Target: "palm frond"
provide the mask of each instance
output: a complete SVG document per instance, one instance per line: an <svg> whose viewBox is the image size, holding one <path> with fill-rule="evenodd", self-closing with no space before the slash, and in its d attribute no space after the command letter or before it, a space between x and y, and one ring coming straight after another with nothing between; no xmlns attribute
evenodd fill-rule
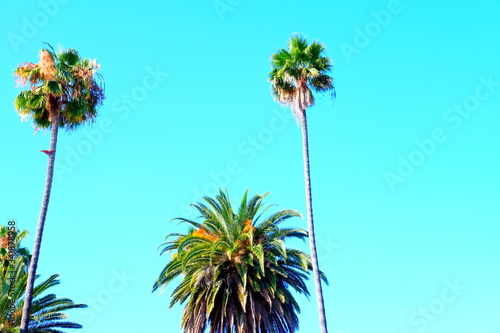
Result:
<svg viewBox="0 0 500 333"><path fill-rule="evenodd" d="M47 279L40 282L40 276L34 277L38 283L34 289L31 315L28 328L30 333L64 332L58 329L75 328L81 328L80 324L67 321L67 315L65 311L77 308L84 308L88 306L84 304L74 303L70 298L60 298L52 293L47 293L49 289L55 287L60 283L58 274L54 274ZM16 240L15 245L17 254L14 259L10 261L8 269L9 274L0 274L0 281L0 323L13 323L15 330L20 326L22 309L24 304L24 294L26 289L28 264L31 257L26 248L20 247L20 241L27 235L27 231L20 231L16 230ZM7 315L10 311L12 304L15 308L14 317L7 319ZM0 231L0 235L4 234L6 228L1 226Z"/></svg>

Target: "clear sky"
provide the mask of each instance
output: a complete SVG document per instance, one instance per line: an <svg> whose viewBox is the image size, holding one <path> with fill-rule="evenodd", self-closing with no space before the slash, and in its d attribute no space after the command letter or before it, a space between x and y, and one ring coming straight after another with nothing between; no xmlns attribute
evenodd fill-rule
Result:
<svg viewBox="0 0 500 333"><path fill-rule="evenodd" d="M305 212L300 129L287 110L273 101L267 79L270 55L285 44L295 31L326 45L327 54L335 61L336 102L318 96L317 105L308 110L312 182L320 264L332 283L324 289L330 333L395 333L448 332L500 333L500 134L499 1L378 0L349 2L271 0L137 1L24 0L0 2L0 148L0 224L12 220L31 233L24 245L32 247L45 179L47 156L39 151L49 147L50 133L35 133L29 122L21 122L12 105L17 92L12 72L23 61L37 62L42 42L78 49L83 57L98 59L106 82L106 101L94 126L70 133L60 132L55 176L38 271L44 278L59 272L62 284L52 290L58 294L89 305L87 310L69 311L70 319L83 325L82 333L123 332L180 332L181 305L168 309L170 287L161 297L150 289L169 256L160 257L157 249L166 234L184 229L168 221L177 216L194 217L188 206L219 186L227 188L235 203L247 187L251 194L271 192L265 202ZM301 296L300 332L318 332L314 290L310 281L311 301ZM290 225L306 228L306 220L294 219ZM308 251L307 243L289 244Z"/></svg>

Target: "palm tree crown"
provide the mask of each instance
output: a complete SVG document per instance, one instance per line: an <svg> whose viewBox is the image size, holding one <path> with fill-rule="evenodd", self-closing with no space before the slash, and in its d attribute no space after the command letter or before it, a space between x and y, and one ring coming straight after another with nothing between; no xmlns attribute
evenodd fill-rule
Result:
<svg viewBox="0 0 500 333"><path fill-rule="evenodd" d="M54 117L60 115L58 122L59 126L70 130L88 121L93 121L97 113L97 109L102 103L104 96L102 78L97 71L99 67L95 60L82 59L77 51L73 49L65 49L57 53L50 48L40 50L40 61L36 64L27 62L17 67L14 74L17 78L18 86L25 86L29 84L29 89L20 92L14 102L18 112L24 120L30 115L36 128L49 128Z"/></svg>
<svg viewBox="0 0 500 333"><path fill-rule="evenodd" d="M164 243L161 253L173 251L172 257L160 274L153 287L153 291L161 287L162 289L176 277L183 276L183 280L173 291L170 306L187 301L182 320L182 326L185 333L202 333L207 327L211 333L243 332L247 333L280 332L294 332L298 327L298 318L299 306L290 290L309 296L305 281L311 268L310 257L302 251L286 248L284 241L290 238L304 239L308 235L304 229L280 228L280 224L292 217L300 217L299 212L292 210L281 210L260 221L263 212L270 207L264 208L262 201L266 195L256 195L248 200L246 191L236 214L232 209L227 192L221 191L216 198L203 197L206 204L200 203L193 205L201 214L202 221L198 222L182 218L173 219L190 224L189 232L169 234L167 238L176 237Z"/></svg>
<svg viewBox="0 0 500 333"><path fill-rule="evenodd" d="M289 50L282 49L272 55L271 62L272 69L269 75L269 80L271 81L273 94L276 100L283 104L290 106L296 117L300 119L306 108L314 105L314 98L311 89L317 92L331 92L335 97L335 90L332 77L327 74L332 68L331 60L323 54L325 50L324 46L320 43L314 42L309 45L304 37L296 36L292 36L289 41Z"/></svg>
<svg viewBox="0 0 500 333"><path fill-rule="evenodd" d="M16 230L16 239L14 243L6 244L4 236L0 238L0 249L1 259L9 264L5 267L5 274L0 274L0 333L8 333L19 332L19 328L21 321L21 316L24 303L23 297L26 287L28 275L27 271L30 255L26 248L20 248L20 241L27 235L27 231L20 231ZM33 304L28 328L30 333L64 333L61 329L72 328L76 329L83 327L79 324L71 322L66 320L67 316L64 311L76 308L84 308L88 305L75 303L70 299L57 297L54 293L46 294L48 289L59 284L58 274L54 274L46 280L35 286L33 293ZM0 225L0 232L4 232L9 229ZM10 252L14 254L14 259L11 259Z"/></svg>

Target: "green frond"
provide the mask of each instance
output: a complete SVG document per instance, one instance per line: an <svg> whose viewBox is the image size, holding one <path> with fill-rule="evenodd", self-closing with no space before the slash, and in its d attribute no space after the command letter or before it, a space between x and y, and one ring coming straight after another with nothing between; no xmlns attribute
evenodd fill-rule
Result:
<svg viewBox="0 0 500 333"><path fill-rule="evenodd" d="M334 91L333 79L330 76L326 75L320 74L310 79L310 84L313 89L317 92Z"/></svg>
<svg viewBox="0 0 500 333"><path fill-rule="evenodd" d="M48 95L61 96L63 92L63 90L61 84L55 81L48 81L46 85L43 86L47 88L44 91L44 95Z"/></svg>
<svg viewBox="0 0 500 333"><path fill-rule="evenodd" d="M171 221L175 221L176 220L180 221L179 224L182 223L186 223L190 224L196 228L200 228L201 226L201 224L197 222L187 219L179 217L171 220ZM176 235L181 235L179 234L178 234Z"/></svg>
<svg viewBox="0 0 500 333"><path fill-rule="evenodd" d="M309 46L308 45L304 51L310 60L314 60L322 57L323 52L325 51L323 45L319 43L315 42L313 42Z"/></svg>
<svg viewBox="0 0 500 333"><path fill-rule="evenodd" d="M34 296L32 302L31 315L29 325L29 331L34 333L63 332L58 329L69 328L82 328L79 324L67 321L67 315L65 311L77 308L83 308L88 307L84 304L74 303L70 298L60 298L52 293L47 293L50 288L57 286L60 282L58 279L58 274L54 274L47 279L40 282L40 277L38 274L35 278ZM22 309L24 304L24 293L26 288L28 263L31 256L26 248L20 248L20 241L27 235L27 231L16 231L16 250L17 256L10 262L9 275L0 274L0 309L0 323L8 322L6 316L11 305L11 300L6 297L9 296L14 299L15 313L14 317L9 319L16 327L20 327ZM2 227L0 229L0 236L6 230ZM15 288L11 289L12 283ZM9 290L13 290L13 292L8 292Z"/></svg>
<svg viewBox="0 0 500 333"><path fill-rule="evenodd" d="M209 258L210 258L209 264L212 265L213 265L214 259L216 255L219 256L223 253L223 251L231 246L228 242L222 239L220 239L218 240L212 244L211 250Z"/></svg>
<svg viewBox="0 0 500 333"><path fill-rule="evenodd" d="M238 212L238 216L243 219L246 219L247 217L246 210L248 194L249 189L247 188L244 193L242 198Z"/></svg>
<svg viewBox="0 0 500 333"><path fill-rule="evenodd" d="M42 94L37 94L30 90L26 90L19 93L15 100L15 106L18 111L23 112L33 112L32 110L40 109L45 108L47 97Z"/></svg>
<svg viewBox="0 0 500 333"><path fill-rule="evenodd" d="M259 265L261 271L264 271L264 267L265 253L262 244L257 244L251 248L251 252L254 254L258 261Z"/></svg>
<svg viewBox="0 0 500 333"><path fill-rule="evenodd" d="M206 263L209 258L207 255L207 247L205 244L201 244L196 246L189 251L185 256L183 256L182 266L184 271L186 271L189 266L191 266L195 265L199 263L203 264Z"/></svg>
<svg viewBox="0 0 500 333"><path fill-rule="evenodd" d="M69 48L68 49L64 49L59 55L58 57L61 64L66 67L72 67L76 65L80 60L80 58L79 54L75 49Z"/></svg>

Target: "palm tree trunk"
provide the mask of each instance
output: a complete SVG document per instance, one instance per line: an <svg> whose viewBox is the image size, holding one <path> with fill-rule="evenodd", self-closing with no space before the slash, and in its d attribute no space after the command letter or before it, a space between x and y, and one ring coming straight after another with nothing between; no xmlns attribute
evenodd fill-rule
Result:
<svg viewBox="0 0 500 333"><path fill-rule="evenodd" d="M43 231L50 198L52 183L56 151L57 139L59 124L59 112L52 118L52 127L50 147L51 153L48 158L48 163L45 186L39 219L36 231L35 241L31 261L29 267L28 275L25 294L20 331L22 333L28 333L28 325L30 320L30 316L33 294L34 283L39 257L41 243L43 235Z"/></svg>
<svg viewBox="0 0 500 333"><path fill-rule="evenodd" d="M308 138L307 122L305 110L301 110L302 143L303 149L304 171L306 196L307 219L309 234L309 241L313 272L315 288L317 298L320 328L322 333L328 333L327 326L321 281L319 270L319 266L317 256L316 246L313 217L312 200L311 185L309 161Z"/></svg>

